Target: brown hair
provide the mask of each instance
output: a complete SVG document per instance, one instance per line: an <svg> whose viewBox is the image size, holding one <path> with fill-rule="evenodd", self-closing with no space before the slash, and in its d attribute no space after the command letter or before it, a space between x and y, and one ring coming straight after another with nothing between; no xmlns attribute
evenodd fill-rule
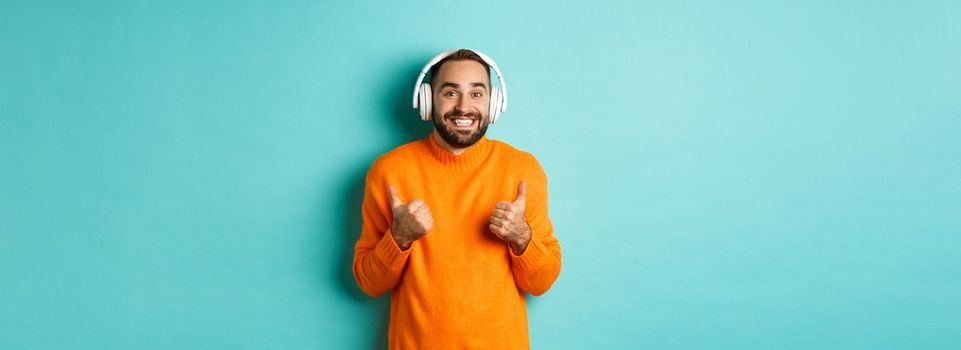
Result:
<svg viewBox="0 0 961 350"><path fill-rule="evenodd" d="M433 82L433 77L447 61L455 61L472 60L480 63L484 66L488 73L488 88L491 88L490 71L490 67L478 54L471 50L467 49L459 49L436 64L431 67L430 72L430 82Z"/></svg>

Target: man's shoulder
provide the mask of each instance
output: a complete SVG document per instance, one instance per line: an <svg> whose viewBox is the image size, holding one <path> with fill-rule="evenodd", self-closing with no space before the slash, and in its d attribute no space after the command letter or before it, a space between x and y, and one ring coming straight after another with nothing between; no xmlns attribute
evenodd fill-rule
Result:
<svg viewBox="0 0 961 350"><path fill-rule="evenodd" d="M394 168L417 157L417 154L423 151L421 148L425 147L425 139L418 139L398 146L382 154L375 159L371 165L369 172L377 175L387 168Z"/></svg>
<svg viewBox="0 0 961 350"><path fill-rule="evenodd" d="M413 156L422 151L421 148L427 146L424 139L418 139L398 146L380 155L375 161L388 162L407 158Z"/></svg>
<svg viewBox="0 0 961 350"><path fill-rule="evenodd" d="M527 167L531 167L539 170L541 167L539 162L533 153L523 150L503 141L490 139L490 141L502 156L516 165Z"/></svg>

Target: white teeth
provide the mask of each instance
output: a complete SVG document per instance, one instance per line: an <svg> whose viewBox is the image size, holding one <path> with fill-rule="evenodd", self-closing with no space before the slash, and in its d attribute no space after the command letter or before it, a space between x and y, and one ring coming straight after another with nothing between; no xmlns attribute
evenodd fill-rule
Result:
<svg viewBox="0 0 961 350"><path fill-rule="evenodd" d="M471 125L473 121L470 119L454 119L455 124L459 126L467 126Z"/></svg>

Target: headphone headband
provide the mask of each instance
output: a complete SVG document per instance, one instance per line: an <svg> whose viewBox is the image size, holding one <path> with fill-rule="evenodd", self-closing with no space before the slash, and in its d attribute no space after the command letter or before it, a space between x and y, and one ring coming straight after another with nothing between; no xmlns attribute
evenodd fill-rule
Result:
<svg viewBox="0 0 961 350"><path fill-rule="evenodd" d="M413 108L419 108L419 97L421 86L426 75L433 66L442 60L460 49L451 49L440 53L431 59L421 70L415 83L415 87L413 97ZM466 49L475 53L494 70L500 85L500 91L502 102L499 107L500 112L505 112L507 104L507 88L501 72L497 65L490 57L483 53L472 49Z"/></svg>

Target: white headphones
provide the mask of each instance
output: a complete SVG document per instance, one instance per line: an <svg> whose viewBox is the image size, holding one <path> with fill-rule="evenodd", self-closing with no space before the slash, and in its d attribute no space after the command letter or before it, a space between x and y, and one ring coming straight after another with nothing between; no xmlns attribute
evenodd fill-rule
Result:
<svg viewBox="0 0 961 350"><path fill-rule="evenodd" d="M413 108L418 109L422 120L427 121L431 120L432 114L432 93L430 83L423 83L425 76L432 66L460 49L451 49L443 52L437 55L426 64L421 71L416 81L413 97ZM483 59L494 71L501 87L500 90L496 87L491 86L489 112L491 123L494 123L502 112L506 111L507 101L507 92L506 85L501 72L496 64L490 57L476 50L471 50Z"/></svg>

